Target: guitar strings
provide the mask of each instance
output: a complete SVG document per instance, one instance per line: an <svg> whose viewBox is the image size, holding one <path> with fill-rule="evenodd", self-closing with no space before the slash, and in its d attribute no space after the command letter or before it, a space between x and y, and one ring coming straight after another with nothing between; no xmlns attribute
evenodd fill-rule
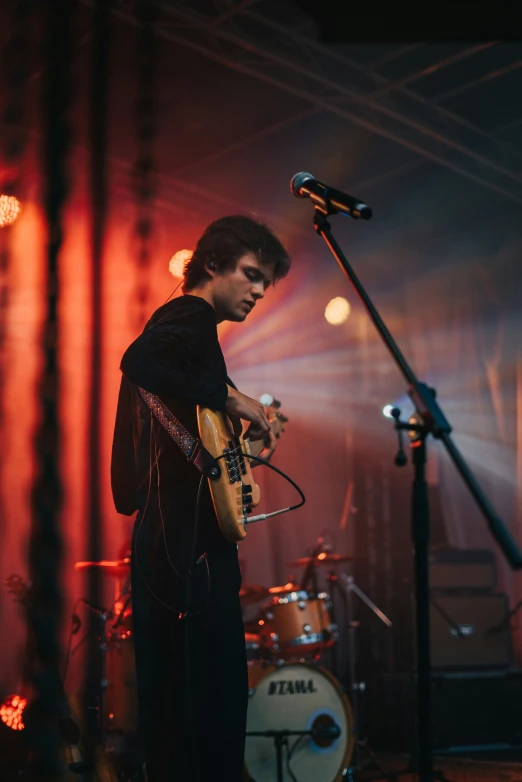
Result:
<svg viewBox="0 0 522 782"><path fill-rule="evenodd" d="M154 427L155 423L151 410L150 413L149 468L149 483L146 501L134 540L134 556L139 574L150 593L164 608L178 615L178 620L190 615L195 616L203 612L208 605L210 594L210 570L206 554L203 555L207 573L207 595L205 605L197 614L190 614L190 605L185 612L168 604L159 597L148 582L139 563L138 552L138 539L146 514L152 487L152 470L156 467L158 478L158 505L160 513L164 546L169 565L181 581L191 580L193 574L190 566L186 576L181 575L172 562L166 536L165 523L161 507L160 488L159 454L158 455ZM201 489L204 476L201 476L196 499L193 540L194 541L198 524ZM153 439L156 459L154 465L152 458L152 445Z"/></svg>

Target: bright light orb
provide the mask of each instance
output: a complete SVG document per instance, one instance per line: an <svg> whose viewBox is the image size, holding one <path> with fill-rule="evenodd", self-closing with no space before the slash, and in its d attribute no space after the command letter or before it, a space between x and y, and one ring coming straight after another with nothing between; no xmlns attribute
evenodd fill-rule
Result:
<svg viewBox="0 0 522 782"><path fill-rule="evenodd" d="M185 264L189 261L193 254L192 250L182 249L175 253L170 260L169 265L169 270L172 275L177 278L181 278L183 275Z"/></svg>
<svg viewBox="0 0 522 782"><path fill-rule="evenodd" d="M332 325L339 325L345 322L349 316L351 308L349 302L342 297L336 297L327 304L324 315L328 323Z"/></svg>
<svg viewBox="0 0 522 782"><path fill-rule="evenodd" d="M389 418L393 417L391 413L394 408L394 406L389 404L384 407L382 411L384 416Z"/></svg>
<svg viewBox="0 0 522 782"><path fill-rule="evenodd" d="M21 203L16 197L3 194L0 197L0 228L2 228L13 224L18 217L21 211Z"/></svg>
<svg viewBox="0 0 522 782"><path fill-rule="evenodd" d="M27 699L17 694L8 697L0 707L0 718L4 724L11 729L20 731L25 728L22 717L24 709L27 704Z"/></svg>

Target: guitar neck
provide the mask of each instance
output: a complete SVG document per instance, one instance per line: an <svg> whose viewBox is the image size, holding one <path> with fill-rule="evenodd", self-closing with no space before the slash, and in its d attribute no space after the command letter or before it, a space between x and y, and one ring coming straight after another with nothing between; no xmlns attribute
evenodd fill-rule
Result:
<svg viewBox="0 0 522 782"><path fill-rule="evenodd" d="M264 440L257 440L253 441L247 440L248 444L249 450L252 456L258 457L259 455L265 447L265 443Z"/></svg>
<svg viewBox="0 0 522 782"><path fill-rule="evenodd" d="M277 437L279 437L281 432L284 431L284 423L288 420L283 416L276 416L269 420L272 433ZM254 456L258 456L266 446L264 439L249 441L248 439L250 453Z"/></svg>

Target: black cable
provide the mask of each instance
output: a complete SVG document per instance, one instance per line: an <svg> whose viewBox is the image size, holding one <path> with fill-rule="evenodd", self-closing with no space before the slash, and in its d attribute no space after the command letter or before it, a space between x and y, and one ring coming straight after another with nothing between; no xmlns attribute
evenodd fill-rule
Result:
<svg viewBox="0 0 522 782"><path fill-rule="evenodd" d="M188 725L189 733L189 738L191 746L192 772L194 772L194 761L197 756L197 748L195 744L195 739L196 733L193 721L193 704L191 684L191 677L189 625L189 619L197 614L191 614L192 583L193 569L196 565L195 559L196 557L197 535L199 523L199 514L201 498L201 490L205 476L201 475L198 488L195 507L195 515L189 565L188 577L186 581L186 609L184 614L180 618L185 621L184 632L185 670L185 678L184 676L185 690L186 724ZM210 585L208 582L207 594L209 597L210 589Z"/></svg>
<svg viewBox="0 0 522 782"><path fill-rule="evenodd" d="M183 281L184 280L181 280L176 287L165 301L162 306L165 306L174 295L176 293ZM153 324L151 325L157 325L157 323L161 322L161 318L160 320ZM153 326L149 327L150 328Z"/></svg>
<svg viewBox="0 0 522 782"><path fill-rule="evenodd" d="M68 637L64 668L62 676L62 682L65 687L65 683L69 665L71 654L72 640L73 636L78 632L79 626L75 631L74 627L74 623L75 622L71 621L71 626ZM72 609L71 616L71 620L73 620L75 614L82 599L78 598L74 604Z"/></svg>
<svg viewBox="0 0 522 782"><path fill-rule="evenodd" d="M169 566L180 580L185 582L192 577L193 560L195 559L195 549L197 538L197 531L199 523L199 515L201 496L201 488L204 475L201 476L196 499L193 536L191 547L191 561L189 561L189 570L185 576L179 572L172 561L168 547L165 526L161 506L159 478L158 457L157 451L155 449L156 460L155 465L158 472L158 500L163 536L164 546ZM154 420L151 412L150 456L149 477L149 486L145 506L138 527L135 538L133 555L139 573L145 585L156 601L168 610L178 615L178 619L184 619L190 607L183 611L163 601L154 591L148 582L139 563L138 556L138 538L146 513L150 496L152 481L152 443L154 424ZM210 592L210 573L206 556L204 554L207 567L207 599L205 605L195 616L203 612L208 605Z"/></svg>
<svg viewBox="0 0 522 782"><path fill-rule="evenodd" d="M242 451L241 452L244 456L268 467L280 475L295 488L301 497L301 501L297 504L284 509L284 511L279 511L266 515L268 516L283 512L288 512L302 507L306 501L305 495L301 489L287 474L264 459ZM221 455L218 459L223 458Z"/></svg>

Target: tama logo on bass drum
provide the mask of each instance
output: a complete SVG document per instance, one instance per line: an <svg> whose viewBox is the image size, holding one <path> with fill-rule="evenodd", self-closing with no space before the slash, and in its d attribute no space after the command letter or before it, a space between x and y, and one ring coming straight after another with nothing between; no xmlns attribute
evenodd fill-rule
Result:
<svg viewBox="0 0 522 782"><path fill-rule="evenodd" d="M312 679L307 680L280 680L269 682L268 695L275 695L300 694L313 693L317 692Z"/></svg>

